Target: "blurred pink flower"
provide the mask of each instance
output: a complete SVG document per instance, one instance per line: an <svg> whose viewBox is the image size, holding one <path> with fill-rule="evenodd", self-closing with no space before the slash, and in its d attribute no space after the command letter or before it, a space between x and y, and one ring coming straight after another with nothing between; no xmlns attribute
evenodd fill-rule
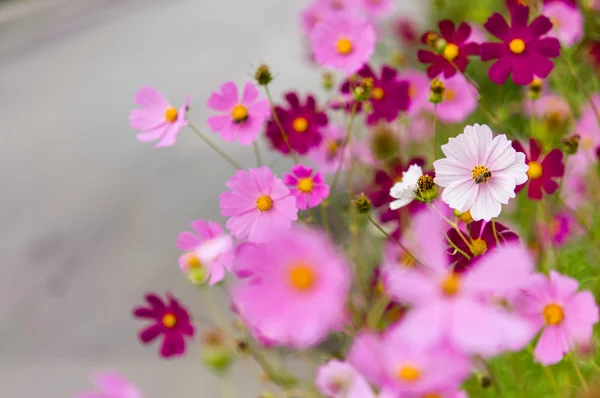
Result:
<svg viewBox="0 0 600 398"><path fill-rule="evenodd" d="M74 398L143 398L142 394L135 385L130 382L117 372L109 371L94 373L91 378L95 387L99 390L92 392L82 393L76 394Z"/></svg>
<svg viewBox="0 0 600 398"><path fill-rule="evenodd" d="M363 9L369 17L374 18L382 18L389 15L395 11L396 5L394 0L361 0L361 5Z"/></svg>
<svg viewBox="0 0 600 398"><path fill-rule="evenodd" d="M321 130L322 134L322 140L319 146L314 148L309 154L309 158L313 161L324 174L334 174L339 166L341 160L343 143L346 135L344 131L339 125L334 124L330 124ZM349 160L351 151L350 148L346 148L343 154L342 171L346 168Z"/></svg>
<svg viewBox="0 0 600 398"><path fill-rule="evenodd" d="M542 10L542 14L549 18L553 25L553 29L548 32L548 36L557 38L564 46L572 46L582 39L584 32L584 19L582 14L578 7L572 7L559 1L544 4Z"/></svg>
<svg viewBox="0 0 600 398"><path fill-rule="evenodd" d="M333 359L318 367L315 382L321 393L330 398L376 398L369 384L365 379L353 366L346 362Z"/></svg>
<svg viewBox="0 0 600 398"><path fill-rule="evenodd" d="M232 82L226 82L220 88L220 92L213 92L207 102L207 106L212 109L223 113L218 115L209 117L207 121L209 126L213 132L218 132L223 140L231 142L238 140L241 145L250 145L255 141L262 130L264 122L271 114L270 106L267 99L258 100L259 92L258 88L253 84L249 82L245 85L242 96L240 99L236 85Z"/></svg>
<svg viewBox="0 0 600 398"><path fill-rule="evenodd" d="M588 102L581 108L581 117L576 124L575 131L580 137L580 141L578 154L583 154L584 156L583 161L579 169L587 169L591 163L596 162L596 151L599 146L600 148L600 126L598 123L598 117L593 107ZM600 94L596 94L592 96L592 100L597 110L600 110Z"/></svg>
<svg viewBox="0 0 600 398"><path fill-rule="evenodd" d="M545 223L540 223L538 230L541 231L543 241L546 246L550 246L554 244L560 246L566 243L573 235L577 222L575 218L571 213L564 211L559 211L552 219L550 226Z"/></svg>
<svg viewBox="0 0 600 398"><path fill-rule="evenodd" d="M450 78L439 77L445 83L445 88L442 102L437 105L437 116L440 121L451 123L456 123L464 121L478 106L478 92L472 85L468 83L465 77L461 74L457 74ZM433 103L428 103L427 108L433 113Z"/></svg>
<svg viewBox="0 0 600 398"><path fill-rule="evenodd" d="M407 113L410 116L417 116L422 110L431 108L431 103L429 102L430 80L425 72L414 69L408 69L403 71L398 74L398 80L405 80L409 82L408 92L410 100L410 104Z"/></svg>
<svg viewBox="0 0 600 398"><path fill-rule="evenodd" d="M224 234L220 225L212 221L197 220L190 223L191 227L195 233L184 231L180 233L177 242L177 247L187 252L179 257L179 265L182 271L195 283L201 283L208 279L211 286L223 279L225 275L225 270L231 271L231 267L233 258L233 244L231 238L228 234Z"/></svg>
<svg viewBox="0 0 600 398"><path fill-rule="evenodd" d="M239 248L234 266L234 270L240 279L232 288L232 298L240 315L250 326L264 337L280 345L298 349L304 349L319 343L333 330L341 326L345 319L344 309L350 292L351 272L345 258L329 240L327 236L313 229L297 226L286 233L279 233L277 237L268 243L260 245L247 244Z"/></svg>
<svg viewBox="0 0 600 398"><path fill-rule="evenodd" d="M155 148L171 146L175 143L179 132L183 127L187 126L186 114L190 99L187 97L184 105L177 109L171 106L161 94L155 89L151 87L142 87L135 96L134 101L142 109L134 109L130 111L129 121L132 128L144 132L136 135L137 139L142 142L149 142L159 140Z"/></svg>
<svg viewBox="0 0 600 398"><path fill-rule="evenodd" d="M599 310L593 295L587 291L578 292L578 281L551 270L549 279L544 275L539 274L532 278L516 305L517 311L527 318L537 330L543 329L535 349L534 355L538 362L544 365L550 365L559 362L567 352L571 351L580 343L588 343L592 337L593 328L599 319Z"/></svg>
<svg viewBox="0 0 600 398"><path fill-rule="evenodd" d="M528 100L525 101L525 109L528 114L534 114L538 117L542 118L553 125L554 125L564 122L571 113L568 102L562 97L553 93L545 93L538 99L534 101Z"/></svg>
<svg viewBox="0 0 600 398"><path fill-rule="evenodd" d="M329 196L329 185L327 185L322 173L318 172L314 173L312 168L299 164L292 167L291 172L284 175L283 180L290 190L292 195L296 198L296 206L301 210L318 206L323 200Z"/></svg>
<svg viewBox="0 0 600 398"><path fill-rule="evenodd" d="M249 242L264 243L289 230L291 226L291 222L297 220L297 214L296 199L291 195L289 190L280 179L275 176L269 168L263 166L255 169L251 168L247 171L240 170L224 184L232 191L223 192L220 196L221 215L229 218L226 225L233 235L240 239L247 238Z"/></svg>

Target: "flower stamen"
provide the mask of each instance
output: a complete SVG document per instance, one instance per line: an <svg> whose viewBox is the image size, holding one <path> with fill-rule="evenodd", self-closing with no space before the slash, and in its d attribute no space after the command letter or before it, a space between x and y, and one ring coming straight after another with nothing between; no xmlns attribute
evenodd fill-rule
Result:
<svg viewBox="0 0 600 398"><path fill-rule="evenodd" d="M259 197L256 201L256 208L262 212L265 212L270 210L273 206L273 202L269 195L264 195Z"/></svg>
<svg viewBox="0 0 600 398"><path fill-rule="evenodd" d="M168 313L164 315L162 319L162 323L165 327L170 329L171 328L175 327L177 320L175 316L171 313Z"/></svg>
<svg viewBox="0 0 600 398"><path fill-rule="evenodd" d="M307 177L308 178L303 178L299 180L298 185L297 185L299 190L304 193L311 193L314 187L314 184L311 178Z"/></svg>
<svg viewBox="0 0 600 398"><path fill-rule="evenodd" d="M459 53L459 48L457 45L452 43L448 43L445 48L443 53L444 57L445 58L449 61L453 61L458 57Z"/></svg>
<svg viewBox="0 0 600 398"><path fill-rule="evenodd" d="M309 127L307 119L303 117L297 117L293 122L293 127L295 131L299 133L303 133L307 131L308 127Z"/></svg>
<svg viewBox="0 0 600 398"><path fill-rule="evenodd" d="M529 167L527 174L530 180L531 179L537 179L541 177L543 173L543 171L542 167L540 163L535 161L532 161L528 163Z"/></svg>
<svg viewBox="0 0 600 398"><path fill-rule="evenodd" d="M380 100L383 99L384 95L385 94L383 89L379 87L376 87L372 89L372 94L371 92L372 97L376 100Z"/></svg>
<svg viewBox="0 0 600 398"><path fill-rule="evenodd" d="M510 51L515 54L520 54L524 52L526 47L525 42L521 39L516 38L510 41L509 46Z"/></svg>
<svg viewBox="0 0 600 398"><path fill-rule="evenodd" d="M309 290L314 286L315 280L315 276L314 272L311 267L304 264L300 264L291 268L289 274L289 278L292 285L295 289L301 291L305 291Z"/></svg>
<svg viewBox="0 0 600 398"><path fill-rule="evenodd" d="M349 54L353 51L353 47L352 42L348 39L346 38L342 38L337 41L337 50L340 54L344 55L348 55Z"/></svg>
<svg viewBox="0 0 600 398"><path fill-rule="evenodd" d="M232 113L232 117L234 122L237 123L241 123L248 119L248 112L247 108L243 105L237 105L233 108Z"/></svg>
<svg viewBox="0 0 600 398"><path fill-rule="evenodd" d="M167 122L172 123L176 121L178 117L178 112L176 108L170 107L172 108L168 108L165 112L165 118Z"/></svg>
<svg viewBox="0 0 600 398"><path fill-rule="evenodd" d="M480 165L473 168L472 173L472 177L476 184L479 184L487 182L488 180L492 175L492 174L487 167L483 166Z"/></svg>
<svg viewBox="0 0 600 398"><path fill-rule="evenodd" d="M549 304L544 308L543 313L544 320L547 325L557 325L562 323L564 319L564 311L562 307L556 304Z"/></svg>
<svg viewBox="0 0 600 398"><path fill-rule="evenodd" d="M402 367L398 369L396 374L397 378L403 381L408 382L414 382L418 381L421 377L421 372L417 367L411 366L402 366Z"/></svg>

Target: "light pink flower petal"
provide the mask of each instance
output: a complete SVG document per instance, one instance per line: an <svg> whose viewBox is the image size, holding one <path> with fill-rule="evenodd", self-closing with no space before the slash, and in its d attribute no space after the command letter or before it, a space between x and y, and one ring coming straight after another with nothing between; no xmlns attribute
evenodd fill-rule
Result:
<svg viewBox="0 0 600 398"><path fill-rule="evenodd" d="M211 266L209 285L212 286L217 283L224 279L225 275L225 271L223 267L222 267L220 263L216 263Z"/></svg>
<svg viewBox="0 0 600 398"><path fill-rule="evenodd" d="M420 348L428 347L439 343L447 331L449 316L448 318L450 308L442 304L438 299L429 304L425 304L411 309L401 324L401 334L408 343Z"/></svg>
<svg viewBox="0 0 600 398"><path fill-rule="evenodd" d="M572 339L579 343L587 343L592 336L593 327L599 320L599 309L592 294L587 291L583 291L570 298L564 306L565 317L563 325Z"/></svg>
<svg viewBox="0 0 600 398"><path fill-rule="evenodd" d="M257 87L252 83L248 81L245 85L242 100L242 104L247 105L248 105L253 102L257 99L259 95L259 91Z"/></svg>
<svg viewBox="0 0 600 398"><path fill-rule="evenodd" d="M181 250L190 251L195 249L202 241L194 234L188 231L184 231L179 234L177 242L177 248Z"/></svg>
<svg viewBox="0 0 600 398"><path fill-rule="evenodd" d="M425 305L438 296L440 293L432 283L432 279L420 271L410 270L390 266L383 269L383 280L386 292L399 301L417 305Z"/></svg>
<svg viewBox="0 0 600 398"><path fill-rule="evenodd" d="M383 356L383 348L379 336L374 333L368 332L362 332L354 339L346 359L353 364L365 377L373 383L381 385L385 379L385 370L381 359Z"/></svg>
<svg viewBox="0 0 600 398"><path fill-rule="evenodd" d="M210 129L214 132L218 132L223 131L223 130L231 121L232 120L231 115L215 115L217 116L212 116L207 119L207 123Z"/></svg>
<svg viewBox="0 0 600 398"><path fill-rule="evenodd" d="M579 283L574 279L564 275L563 275L553 270L550 273L550 281L552 296L556 300L566 301L570 297L576 293L579 287Z"/></svg>
<svg viewBox="0 0 600 398"><path fill-rule="evenodd" d="M542 333L535 348L534 355L537 361L544 366L556 364L563 358L565 353L569 351L569 346L559 327L546 327Z"/></svg>
<svg viewBox="0 0 600 398"><path fill-rule="evenodd" d="M475 201L470 210L472 218L476 221L481 220L489 221L493 218L497 217L500 213L502 208L501 203L495 200L491 192L490 187L485 184L479 184L479 192Z"/></svg>
<svg viewBox="0 0 600 398"><path fill-rule="evenodd" d="M212 231L211 225L205 221L200 219L201 220L191 221L190 226L198 235L202 241L215 237ZM223 232L221 231L216 235L219 235ZM216 223L212 223L217 225L220 230L220 227Z"/></svg>
<svg viewBox="0 0 600 398"><path fill-rule="evenodd" d="M144 142L150 142L155 141L165 134L168 129L169 129L169 125L165 123L165 124L158 126L155 128L151 130L149 130L143 133L137 134L136 137L139 141Z"/></svg>
<svg viewBox="0 0 600 398"><path fill-rule="evenodd" d="M436 171L435 183L443 187L446 187L460 179L463 180L472 179L472 169L467 168L465 165L452 158L444 158L435 161L434 164Z"/></svg>
<svg viewBox="0 0 600 398"><path fill-rule="evenodd" d="M236 85L232 82L231 81L224 83L220 88L224 99L230 102L230 104L235 105L238 101L239 97L238 96L238 91Z"/></svg>
<svg viewBox="0 0 600 398"><path fill-rule="evenodd" d="M135 130L145 131L154 129L165 124L166 124L165 113L163 110L145 109L132 109L130 113L129 119L131 128Z"/></svg>
<svg viewBox="0 0 600 398"><path fill-rule="evenodd" d="M143 107L148 108L160 108L165 110L171 106L169 104L159 91L152 87L146 86L140 89L137 93L134 99L135 103Z"/></svg>
<svg viewBox="0 0 600 398"><path fill-rule="evenodd" d="M371 388L362 375L350 364L336 360L331 360L323 365L321 365L317 371L316 384L320 391L328 397L335 398L376 398Z"/></svg>
<svg viewBox="0 0 600 398"><path fill-rule="evenodd" d="M505 169L515 162L516 151L512 148L511 141L506 138L506 135L502 134L497 136L490 142L486 143L487 147L479 149L485 154L485 159L483 159L482 164L486 166L492 172L492 176L494 176L494 172ZM490 128L485 126L489 132L490 137L492 135Z"/></svg>
<svg viewBox="0 0 600 398"><path fill-rule="evenodd" d="M480 186L474 183L473 179L470 177L458 180L446 187L442 193L442 200L450 206L451 208L456 209L461 212L464 212L472 208L478 199L481 191Z"/></svg>
<svg viewBox="0 0 600 398"><path fill-rule="evenodd" d="M155 146L155 148L165 147L172 146L176 141L179 132L181 127L174 123L168 124L165 130L164 134Z"/></svg>

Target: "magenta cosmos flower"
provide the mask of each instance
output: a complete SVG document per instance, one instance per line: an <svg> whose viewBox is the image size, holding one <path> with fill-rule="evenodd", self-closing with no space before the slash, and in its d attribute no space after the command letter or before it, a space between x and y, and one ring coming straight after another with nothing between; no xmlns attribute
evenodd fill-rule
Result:
<svg viewBox="0 0 600 398"><path fill-rule="evenodd" d="M208 279L211 286L224 279L225 274L225 270L231 271L231 267L233 258L233 244L230 236L224 233L220 225L212 221L197 220L190 223L190 226L195 233L184 231L180 233L177 242L177 247L187 252L179 257L179 265L182 271L195 283L202 283Z"/></svg>
<svg viewBox="0 0 600 398"><path fill-rule="evenodd" d="M546 155L542 156L541 149L535 139L530 139L529 150L528 155L523 146L517 141L513 142L513 146L516 151L526 155L526 161L529 167L527 174L529 178L528 197L534 200L541 200L543 196L543 190L546 194L550 195L558 189L558 183L553 179L559 178L564 176L565 168L563 161L563 152L556 148L551 151ZM526 183L515 188L517 193L524 188Z"/></svg>
<svg viewBox="0 0 600 398"><path fill-rule="evenodd" d="M243 245L238 251L234 268L240 279L232 288L232 298L241 317L249 324L251 329L277 344L297 349L304 349L319 343L334 329L339 328L345 320L344 309L350 290L351 274L350 269L343 255L339 253L326 236L315 230L297 226L286 233L280 233L277 238L263 245Z"/></svg>
<svg viewBox="0 0 600 398"><path fill-rule="evenodd" d="M599 319L599 310L593 295L587 291L578 292L578 284L576 280L560 274L555 271L550 271L550 279L543 275L536 275L519 300L516 306L517 310L524 316L529 319L536 329L542 331L534 352L535 358L543 365L550 365L559 362L567 352L571 351L579 344L589 343L593 333L593 328Z"/></svg>
<svg viewBox="0 0 600 398"><path fill-rule="evenodd" d="M233 235L240 239L247 238L249 242L264 243L276 237L290 229L292 221L297 220L296 198L291 195L289 190L280 179L275 176L269 168L263 166L255 169L240 170L224 184L232 191L225 192L220 195L221 216L229 217L226 225Z"/></svg>
<svg viewBox="0 0 600 398"><path fill-rule="evenodd" d="M142 394L133 383L130 382L117 372L98 372L100 373L93 374L91 379L97 390L93 392L81 393L75 395L75 398L143 398Z"/></svg>
<svg viewBox="0 0 600 398"><path fill-rule="evenodd" d="M290 150L289 147L300 154L304 154L321 143L322 137L322 130L328 123L328 119L326 113L317 109L317 105L315 99L312 95L308 96L304 105L300 100L297 94L293 92L288 92L285 96L288 105L287 109L276 105L275 111L280 121L288 139L289 145L285 142L281 129L273 118L268 121L266 132L266 136L270 141L273 148L284 154L289 154Z"/></svg>
<svg viewBox="0 0 600 398"><path fill-rule="evenodd" d="M469 61L467 56L479 55L479 44L468 40L471 34L471 26L462 21L456 30L453 22L449 20L441 20L438 25L441 36L447 43L447 44L442 54L437 54L431 51L419 50L417 54L419 61L426 64L431 64L427 69L427 74L431 79L441 74L448 78L453 76L457 73L457 68L464 73ZM433 32L428 32L423 35L422 42L427 43L428 38Z"/></svg>
<svg viewBox="0 0 600 398"><path fill-rule="evenodd" d="M498 60L489 68L488 75L493 82L502 85L511 73L515 85L528 85L533 81L534 75L545 79L554 67L553 62L548 58L557 58L560 54L560 43L556 38L546 37L540 38L552 29L552 22L547 17L542 15L537 17L528 26L529 8L521 5L513 5L509 7L511 15L511 26L509 27L503 16L498 13L493 14L487 21L484 26L490 33L502 41L501 43L481 43L481 61Z"/></svg>
<svg viewBox="0 0 600 398"><path fill-rule="evenodd" d="M134 317L141 319L149 319L153 323L139 332L139 339L145 344L150 343L162 335L163 339L160 352L160 355L166 358L183 355L185 351L185 336L194 337L195 330L188 312L173 295L167 294L167 302L163 301L157 294L152 293L148 293L145 298L150 306L142 306L134 308Z"/></svg>
<svg viewBox="0 0 600 398"><path fill-rule="evenodd" d="M346 362L333 359L318 367L315 382L321 393L328 397L335 398L377 398L369 384L361 374L353 366Z"/></svg>
<svg viewBox="0 0 600 398"><path fill-rule="evenodd" d="M542 14L549 18L553 25L553 29L548 32L548 36L557 38L563 45L570 46L574 45L582 39L584 32L584 19L582 14L578 8L570 6L562 2L553 2L544 5L542 9Z"/></svg>
<svg viewBox="0 0 600 398"><path fill-rule="evenodd" d="M189 103L189 96L186 100L183 106L178 109L171 106L161 94L155 89L151 87L144 87L139 90L134 99L135 103L141 107L141 109L135 109L130 112L129 120L132 128L144 132L136 135L137 139L142 142L149 142L158 140L155 148L170 146L174 144L181 129L187 125L186 114Z"/></svg>
<svg viewBox="0 0 600 398"><path fill-rule="evenodd" d="M243 145L249 145L257 139L259 134L262 130L264 123L271 113L269 104L267 99L258 100L259 92L258 88L253 84L249 82L245 85L243 93L240 99L236 85L232 82L226 82L220 88L220 92L213 92L207 102L207 106L212 109L224 113L219 115L209 117L207 121L209 126L213 132L218 132L223 140L231 142L238 140Z"/></svg>
<svg viewBox="0 0 600 398"><path fill-rule="evenodd" d="M311 32L310 37L311 47L317 62L325 67L343 70L348 77L359 70L363 64L367 63L375 50L376 34L372 25L359 17L347 13L340 16L328 18L315 26Z"/></svg>
<svg viewBox="0 0 600 398"><path fill-rule="evenodd" d="M564 211L559 211L553 216L550 225L541 222L537 229L541 231L541 236L546 247L552 247L552 245L560 246L566 243L573 234L576 227L577 221L571 213Z"/></svg>
<svg viewBox="0 0 600 398"><path fill-rule="evenodd" d="M447 244L444 240L445 230L440 228L437 214L427 210L416 215L413 229L416 236L429 236L427 250L413 253L423 265L412 269L398 267L385 269L384 282L386 291L395 299L412 306L402 323L403 333L406 343L418 347L426 347L447 342L454 349L466 355L475 354L486 356L495 355L500 352L510 350L518 351L526 345L532 334L530 324L492 302L482 301L482 297L508 297L525 285L533 271L533 260L527 249L518 244L507 244L491 252L467 273L459 274L453 272L448 261Z"/></svg>
<svg viewBox="0 0 600 398"><path fill-rule="evenodd" d="M445 88L442 102L437 105L437 116L439 120L449 123L456 123L464 121L478 106L479 100L479 96L478 92L466 79L463 75L457 74L450 78L441 78L445 85ZM433 104L429 102L428 107L433 112Z"/></svg>
<svg viewBox="0 0 600 398"><path fill-rule="evenodd" d="M422 397L450 387L455 391L458 386L470 373L470 362L468 358L452 350L447 346L432 345L427 347L421 347L410 344L404 337L404 327L402 322L381 336L368 332L363 332L356 337L350 349L348 356L348 361L370 381L381 389L393 394L392 396Z"/></svg>
<svg viewBox="0 0 600 398"><path fill-rule="evenodd" d="M500 214L502 205L508 203L509 199L515 197L515 186L526 182L528 166L525 162L525 154L518 152L511 146L511 142L504 134L494 137L488 125L466 126L463 133L454 138L450 138L448 143L441 146L442 151L447 157L443 159L437 160L433 163L436 175L434 182L445 188L442 194L442 200L447 203L450 207L463 213L470 210L473 219L489 221Z"/></svg>
<svg viewBox="0 0 600 398"><path fill-rule="evenodd" d="M398 80L397 71L388 66L383 65L380 75L376 75L370 67L366 64L358 70L357 74L363 78L369 78L373 79L373 85L371 97L369 101L372 109L366 119L368 125L375 125L382 121L393 122L398 116L399 112L407 110L410 104L409 91L409 82L402 80ZM349 94L351 90L351 82L346 79L341 88L342 94ZM355 101L350 101L349 108L354 106Z"/></svg>
<svg viewBox="0 0 600 398"><path fill-rule="evenodd" d="M292 195L296 198L296 206L302 210L318 206L323 200L329 196L329 185L326 184L324 176L321 172L313 173L313 168L298 164L292 167L291 172L284 175L283 182L287 185L290 190Z"/></svg>

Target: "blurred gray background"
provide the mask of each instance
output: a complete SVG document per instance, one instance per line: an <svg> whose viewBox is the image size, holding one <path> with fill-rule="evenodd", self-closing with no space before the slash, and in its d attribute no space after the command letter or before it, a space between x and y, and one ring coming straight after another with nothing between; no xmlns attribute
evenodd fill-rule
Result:
<svg viewBox="0 0 600 398"><path fill-rule="evenodd" d="M319 89L319 73L306 64L298 22L305 0L0 0L0 118L2 126L0 152L0 389L2 398L65 398L90 387L88 372L99 369L119 369L136 382L148 398L221 397L218 380L201 366L197 346L192 346L186 359L162 362L156 354L157 347L142 348L135 336L142 324L130 318L131 306L140 303L145 290L174 291L195 314L205 314L202 304L177 267L176 237L191 219L209 218L219 220L218 197L233 169L186 129L174 147L158 150L137 141L127 119L137 88L148 84L159 88L175 106L187 95L193 97L189 119L205 131L208 113L204 106L209 94L227 79L243 84L258 64L266 61L277 74L273 88L277 98L281 92L294 87L315 91ZM235 367L239 397L254 397L261 389L255 366L248 361ZM252 149L223 143L211 137L245 166L255 165ZM416 10L412 0L400 1L400 12ZM287 163L268 153L267 160L282 170Z"/></svg>

